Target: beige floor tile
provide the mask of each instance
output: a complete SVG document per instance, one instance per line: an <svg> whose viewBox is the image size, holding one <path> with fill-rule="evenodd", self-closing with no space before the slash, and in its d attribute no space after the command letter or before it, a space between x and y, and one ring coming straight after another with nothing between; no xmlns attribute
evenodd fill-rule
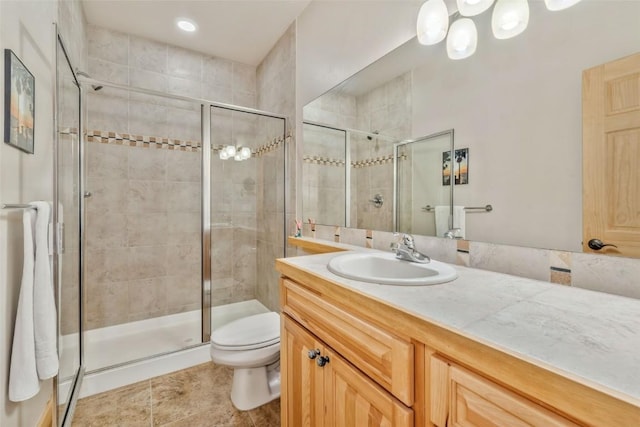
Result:
<svg viewBox="0 0 640 427"><path fill-rule="evenodd" d="M149 380L79 400L74 414L73 427L98 427L107 426L146 427L151 426L151 394Z"/></svg>
<svg viewBox="0 0 640 427"><path fill-rule="evenodd" d="M279 399L261 407L250 411L239 411L233 407L230 398L233 369L217 366L212 363L207 363L79 400L74 417L73 427L144 427L280 427L280 403Z"/></svg>
<svg viewBox="0 0 640 427"><path fill-rule="evenodd" d="M253 410L249 411L252 420L255 427L276 427L281 425L280 410L280 399L277 399L269 403Z"/></svg>

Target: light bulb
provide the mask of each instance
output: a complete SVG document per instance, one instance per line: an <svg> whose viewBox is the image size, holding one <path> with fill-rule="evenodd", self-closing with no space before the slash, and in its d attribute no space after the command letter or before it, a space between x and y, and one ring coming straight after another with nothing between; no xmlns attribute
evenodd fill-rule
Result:
<svg viewBox="0 0 640 427"><path fill-rule="evenodd" d="M449 17L447 8L443 0L428 0L421 6L417 20L417 37L420 44L427 45L431 45L436 44L443 40L446 36L449 22Z"/></svg>
<svg viewBox="0 0 640 427"><path fill-rule="evenodd" d="M250 148L246 147L242 147L242 148L240 151L243 160L249 159L251 156L251 152Z"/></svg>
<svg viewBox="0 0 640 427"><path fill-rule="evenodd" d="M495 0L457 0L458 11L461 15L466 17L473 16L480 14L490 8L494 1Z"/></svg>
<svg viewBox="0 0 640 427"><path fill-rule="evenodd" d="M229 158L229 156L227 154L225 149L224 148L219 151L219 157L221 160L225 160Z"/></svg>
<svg viewBox="0 0 640 427"><path fill-rule="evenodd" d="M494 36L498 39L507 39L515 36L523 32L527 27L529 19L529 8L527 0L497 0L492 16L492 29Z"/></svg>
<svg viewBox="0 0 640 427"><path fill-rule="evenodd" d="M463 18L456 21L451 25L447 39L447 53L450 59L464 59L474 54L477 47L477 30L473 21L468 18Z"/></svg>
<svg viewBox="0 0 640 427"><path fill-rule="evenodd" d="M565 9L570 7L582 0L544 0L546 6L548 10L553 11L557 11Z"/></svg>
<svg viewBox="0 0 640 427"><path fill-rule="evenodd" d="M231 145L227 146L225 148L226 153L229 158L235 156L236 154L236 147Z"/></svg>
<svg viewBox="0 0 640 427"><path fill-rule="evenodd" d="M242 161L243 159L241 154L239 153L238 153L234 155L234 160L237 161Z"/></svg>
<svg viewBox="0 0 640 427"><path fill-rule="evenodd" d="M192 20L184 18L181 18L176 21L176 25L182 30L186 32L195 32L197 29L197 25Z"/></svg>

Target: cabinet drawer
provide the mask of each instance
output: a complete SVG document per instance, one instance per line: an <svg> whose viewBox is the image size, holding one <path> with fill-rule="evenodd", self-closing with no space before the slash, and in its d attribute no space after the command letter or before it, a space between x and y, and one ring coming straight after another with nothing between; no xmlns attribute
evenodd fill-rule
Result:
<svg viewBox="0 0 640 427"><path fill-rule="evenodd" d="M289 280L282 279L281 294L283 310L294 318L307 329L334 349L351 363L408 406L412 406L414 398L414 349L412 344L325 301L321 297Z"/></svg>
<svg viewBox="0 0 640 427"><path fill-rule="evenodd" d="M458 366L449 363L434 355L431 359L431 420L437 427L472 427L476 426L489 427L578 427L574 423L521 396L516 394L485 378Z"/></svg>

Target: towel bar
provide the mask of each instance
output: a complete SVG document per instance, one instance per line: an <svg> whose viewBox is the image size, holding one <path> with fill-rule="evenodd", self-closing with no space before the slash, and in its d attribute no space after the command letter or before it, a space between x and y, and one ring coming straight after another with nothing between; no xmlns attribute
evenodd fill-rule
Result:
<svg viewBox="0 0 640 427"><path fill-rule="evenodd" d="M491 212L493 209L492 205L488 204L489 205L478 207L464 207L465 212L466 211L477 210L487 211L485 212ZM435 207L434 207L430 205L425 206L420 209L423 211L430 212L435 210Z"/></svg>
<svg viewBox="0 0 640 427"><path fill-rule="evenodd" d="M35 206L34 206L27 204L2 204L2 209L35 209Z"/></svg>

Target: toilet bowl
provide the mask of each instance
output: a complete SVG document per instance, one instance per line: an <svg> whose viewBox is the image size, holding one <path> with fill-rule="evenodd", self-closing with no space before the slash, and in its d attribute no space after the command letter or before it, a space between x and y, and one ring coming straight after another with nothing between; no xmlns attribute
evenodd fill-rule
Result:
<svg viewBox="0 0 640 427"><path fill-rule="evenodd" d="M231 399L235 407L240 410L250 410L274 400L280 396L280 368L279 364L280 350L280 316L276 313L270 312L250 316L236 320L221 327L212 333L210 353L212 361L217 364L234 368Z"/></svg>

